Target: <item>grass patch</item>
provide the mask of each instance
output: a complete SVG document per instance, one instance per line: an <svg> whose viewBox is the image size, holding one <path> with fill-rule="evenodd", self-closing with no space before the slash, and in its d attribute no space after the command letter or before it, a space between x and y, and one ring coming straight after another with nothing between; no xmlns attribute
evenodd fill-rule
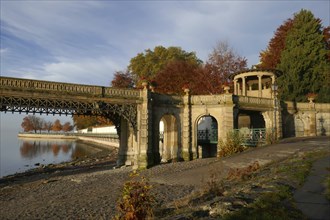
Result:
<svg viewBox="0 0 330 220"><path fill-rule="evenodd" d="M330 202L330 176L327 176L325 182L325 189L326 187L325 191L325 195L328 201L329 200ZM327 170L330 171L330 167L328 167Z"/></svg>
<svg viewBox="0 0 330 220"><path fill-rule="evenodd" d="M223 219L228 220L238 220L242 219L246 220L253 219L271 220L278 219L306 219L301 212L295 208L293 204L292 193L289 187L285 186L278 186L274 192L265 193L258 198L255 202L248 206L243 208L237 212L223 216Z"/></svg>

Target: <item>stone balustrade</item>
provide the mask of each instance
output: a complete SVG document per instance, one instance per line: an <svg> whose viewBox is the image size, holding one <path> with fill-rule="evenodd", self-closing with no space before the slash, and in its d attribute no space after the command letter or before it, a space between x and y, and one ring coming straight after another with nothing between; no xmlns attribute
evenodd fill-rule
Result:
<svg viewBox="0 0 330 220"><path fill-rule="evenodd" d="M203 96L197 95L195 95L191 97L191 104L195 105L206 104L221 104L226 102L226 98L225 95L201 95ZM231 95L230 98L231 100Z"/></svg>
<svg viewBox="0 0 330 220"><path fill-rule="evenodd" d="M244 96L237 96L237 101L242 104L248 104L261 105L265 105L270 107L274 105L274 101L273 99L265 98L252 97Z"/></svg>

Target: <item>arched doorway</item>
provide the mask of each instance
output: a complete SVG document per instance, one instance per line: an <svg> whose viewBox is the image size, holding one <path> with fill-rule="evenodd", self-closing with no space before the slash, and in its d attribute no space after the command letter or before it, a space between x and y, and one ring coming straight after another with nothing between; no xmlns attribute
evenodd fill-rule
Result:
<svg viewBox="0 0 330 220"><path fill-rule="evenodd" d="M178 138L178 123L176 117L172 115L164 115L161 119L159 123L159 135L160 133L159 142L159 152L161 160L162 163L167 162L176 161L181 158L181 150L178 143L179 143Z"/></svg>
<svg viewBox="0 0 330 220"><path fill-rule="evenodd" d="M197 142L198 148L197 157L200 158L216 157L217 155L218 133L218 124L216 120L213 116L203 116L198 120L197 125Z"/></svg>

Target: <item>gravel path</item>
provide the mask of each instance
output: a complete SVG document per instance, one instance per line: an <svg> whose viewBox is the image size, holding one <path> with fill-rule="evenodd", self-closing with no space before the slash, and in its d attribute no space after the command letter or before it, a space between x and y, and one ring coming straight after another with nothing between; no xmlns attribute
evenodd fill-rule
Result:
<svg viewBox="0 0 330 220"><path fill-rule="evenodd" d="M0 219L111 219L114 214L116 201L120 198L121 191L123 184L128 178L131 168L110 169L114 164L100 161L99 165L93 165L81 169L63 170L52 172L43 172L36 175L31 175L6 179L0 179ZM181 198L192 192L192 191L201 186L201 181L206 178L211 169L223 169L223 167L243 166L246 162L258 160L263 161L267 158L267 163L290 156L300 151L308 151L314 149L329 150L329 139L321 138L309 138L307 139L296 139L291 143L283 143L256 149L228 158L220 160L216 158L202 159L186 162L171 163L158 166L142 171L141 174L149 179L153 186L153 191L160 205L164 205Z"/></svg>

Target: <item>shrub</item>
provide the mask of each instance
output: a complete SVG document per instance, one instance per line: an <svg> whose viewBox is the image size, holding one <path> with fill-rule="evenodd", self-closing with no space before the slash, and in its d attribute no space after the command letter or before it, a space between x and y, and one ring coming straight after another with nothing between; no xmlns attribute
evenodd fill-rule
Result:
<svg viewBox="0 0 330 220"><path fill-rule="evenodd" d="M225 141L220 139L218 149L219 149L218 153L218 157L223 157L230 156L230 155L244 151L246 148L242 145L243 143L243 139L242 135L238 132L233 132L233 131L227 133Z"/></svg>
<svg viewBox="0 0 330 220"><path fill-rule="evenodd" d="M206 185L204 189L204 193L209 193L218 196L222 196L225 190L224 189L224 184L222 180L220 179L219 174L217 174L216 170L210 171L210 176L206 183Z"/></svg>
<svg viewBox="0 0 330 220"><path fill-rule="evenodd" d="M267 130L266 133L266 141L265 139L266 145L268 145L273 144L277 142L277 139L275 134L274 131L270 130Z"/></svg>
<svg viewBox="0 0 330 220"><path fill-rule="evenodd" d="M150 192L152 187L147 181L144 177L139 176L138 172L134 171L134 172L130 174L130 181L125 182L122 193L122 196L118 202L117 207L118 213L114 219L121 220L133 220L148 219L152 218L153 214L152 208L155 202L154 197Z"/></svg>
<svg viewBox="0 0 330 220"><path fill-rule="evenodd" d="M256 161L250 165L246 167L240 168L232 168L228 171L227 178L229 180L235 180L233 179L240 180L245 180L250 179L253 173L259 169L260 169L260 165L258 161Z"/></svg>

